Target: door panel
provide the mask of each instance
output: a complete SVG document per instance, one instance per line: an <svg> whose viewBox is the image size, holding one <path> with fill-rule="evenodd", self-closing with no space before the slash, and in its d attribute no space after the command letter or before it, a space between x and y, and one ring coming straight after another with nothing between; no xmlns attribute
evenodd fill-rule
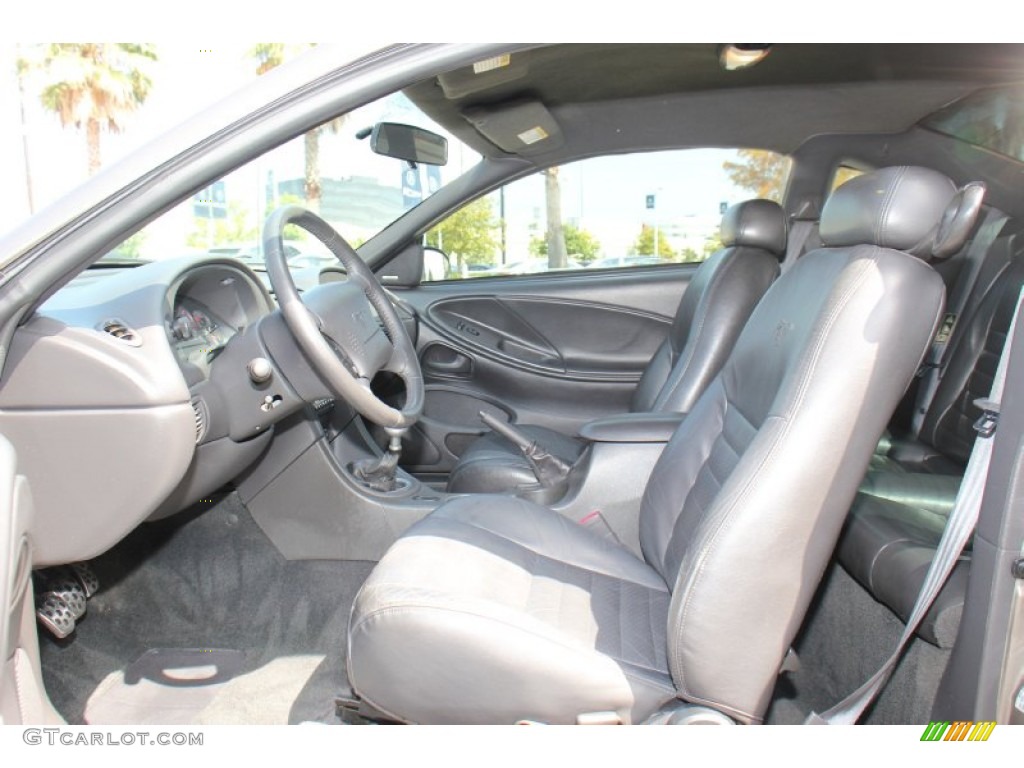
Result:
<svg viewBox="0 0 1024 768"><path fill-rule="evenodd" d="M442 299L429 306L426 318L439 333L482 356L539 373L568 374L584 378L636 381L666 333L666 317L620 307L574 300L516 296L505 297L473 296Z"/></svg>
<svg viewBox="0 0 1024 768"><path fill-rule="evenodd" d="M0 435L0 724L53 724L63 722L48 700L42 682L31 580L32 550L29 532L31 524L32 506L27 480L17 473L15 452L10 443Z"/></svg>
<svg viewBox="0 0 1024 768"><path fill-rule="evenodd" d="M636 385L648 361L665 338L681 296L697 266L687 264L594 273L576 271L545 276L487 278L431 284L397 292L421 319L418 347L427 388L424 415L407 437L403 461L413 472L442 474L449 471L470 441L485 431L477 413L482 410L513 422L542 424L573 435L589 419L627 411Z"/></svg>

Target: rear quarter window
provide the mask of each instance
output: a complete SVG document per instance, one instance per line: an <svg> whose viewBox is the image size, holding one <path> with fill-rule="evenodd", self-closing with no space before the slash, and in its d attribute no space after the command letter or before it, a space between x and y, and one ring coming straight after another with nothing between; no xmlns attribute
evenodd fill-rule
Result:
<svg viewBox="0 0 1024 768"><path fill-rule="evenodd" d="M951 136L973 145L987 149L1024 163L1024 86L1012 86L982 90L968 96L925 119L922 124L929 129Z"/></svg>

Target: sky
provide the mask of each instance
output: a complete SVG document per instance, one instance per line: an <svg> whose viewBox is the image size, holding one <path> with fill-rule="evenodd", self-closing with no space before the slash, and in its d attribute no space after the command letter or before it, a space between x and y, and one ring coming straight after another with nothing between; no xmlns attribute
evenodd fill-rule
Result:
<svg viewBox="0 0 1024 768"><path fill-rule="evenodd" d="M0 41L0 165L3 181L0 185L0 205L7 221L0 223L0 233L30 213L25 181L25 146L28 155L36 211L88 178L85 137L80 131L62 128L56 116L43 110L31 81L27 83L24 98L20 97L15 67L20 44ZM130 117L122 134L103 133L102 142L104 164L113 162L225 95L236 90L255 75L255 64L245 55L251 44L237 42L215 45L168 41L159 44L159 57L152 70L153 88L143 107Z"/></svg>

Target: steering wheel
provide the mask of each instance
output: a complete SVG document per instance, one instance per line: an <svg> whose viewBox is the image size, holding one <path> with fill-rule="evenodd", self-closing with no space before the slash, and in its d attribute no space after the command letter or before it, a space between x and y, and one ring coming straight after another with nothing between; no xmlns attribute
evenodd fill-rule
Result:
<svg viewBox="0 0 1024 768"><path fill-rule="evenodd" d="M286 324L315 370L335 394L348 402L364 417L386 428L403 430L416 422L422 410L424 398L424 383L415 348L393 304L371 270L352 248L328 223L312 212L297 206L278 208L265 222L263 238L266 267ZM287 224L295 224L313 235L337 257L347 272L347 281L318 286L300 296L288 267L284 250L283 233ZM391 407L371 391L370 382L379 371L388 371L402 378L406 389L406 402L401 410Z"/></svg>

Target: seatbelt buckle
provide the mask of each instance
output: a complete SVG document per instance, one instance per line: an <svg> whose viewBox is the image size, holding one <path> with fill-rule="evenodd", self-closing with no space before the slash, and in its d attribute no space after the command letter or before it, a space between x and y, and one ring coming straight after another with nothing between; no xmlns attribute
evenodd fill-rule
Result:
<svg viewBox="0 0 1024 768"><path fill-rule="evenodd" d="M1000 412L1000 404L993 401L987 398L979 398L974 401L974 405L982 410L982 414L974 423L973 428L981 438L990 438L997 430Z"/></svg>

